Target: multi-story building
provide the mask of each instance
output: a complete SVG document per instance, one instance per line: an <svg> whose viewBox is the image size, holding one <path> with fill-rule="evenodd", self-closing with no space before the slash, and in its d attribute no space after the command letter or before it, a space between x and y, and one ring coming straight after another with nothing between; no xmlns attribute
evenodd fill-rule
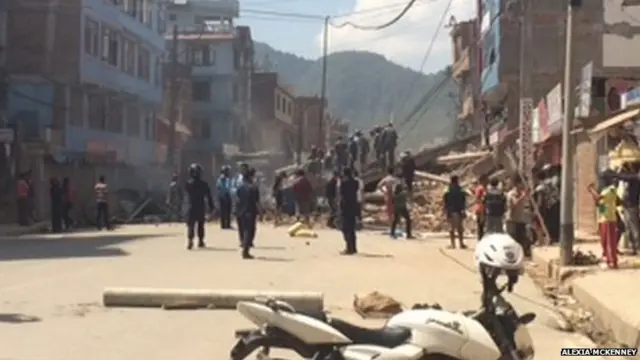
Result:
<svg viewBox="0 0 640 360"><path fill-rule="evenodd" d="M54 145L71 152L90 152L99 156L109 153L119 161L137 165L153 163L155 149L154 134L156 116L162 99L161 60L164 50L164 14L158 2L151 0L106 1L102 0L71 0L62 2L58 0L24 1L10 0L10 10L13 14L8 21L9 45L8 66L11 73L11 90L9 100L10 121L17 124L22 140L57 140Z"/></svg>
<svg viewBox="0 0 640 360"><path fill-rule="evenodd" d="M254 73L252 79L252 109L253 115L252 126L254 135L252 141L259 150L267 150L275 154L282 154L284 163L279 165L290 164L296 149L296 130L294 119L296 110L295 105L295 97L293 90L279 82L277 73Z"/></svg>
<svg viewBox="0 0 640 360"><path fill-rule="evenodd" d="M168 8L168 31L165 37L170 47L174 37L177 41L178 61L190 64L192 68L193 100L193 131L198 137L199 146L211 152L221 152L224 144L242 145L248 133L246 126L250 118L250 100L251 76L253 65L253 44L248 27L235 27L233 20L238 17L238 1L203 1L190 0L182 3L173 2Z"/></svg>
<svg viewBox="0 0 640 360"><path fill-rule="evenodd" d="M451 33L453 52L452 76L458 85L459 89L459 96L460 112L458 116L457 136L462 138L475 129L479 129L481 125L475 115L475 110L477 107L475 103L479 90L478 88L477 55L478 50L476 33L477 25L476 19L458 23L454 25Z"/></svg>
<svg viewBox="0 0 640 360"><path fill-rule="evenodd" d="M329 127L331 115L327 109L327 103L325 99L324 103L321 98L317 96L303 96L296 98L296 113L295 122L297 126L300 126L300 133L298 136L299 142L298 146L300 151L305 153L310 151L312 147L323 149L327 149L327 141L329 137ZM324 119L320 120L321 106L325 106Z"/></svg>
<svg viewBox="0 0 640 360"><path fill-rule="evenodd" d="M200 162L198 156L187 151L187 147L191 138L192 87L191 76L191 67L184 64L176 64L175 68L175 72L169 71L171 64L164 63L163 68L164 100L161 113L157 123L156 138L158 143L156 154L159 161L166 161L168 156L173 156L171 163L178 169L186 169L187 163L196 162ZM173 153L169 154L170 141L174 141L174 148ZM168 100L173 96L176 97L175 103ZM172 123L171 116L176 116Z"/></svg>

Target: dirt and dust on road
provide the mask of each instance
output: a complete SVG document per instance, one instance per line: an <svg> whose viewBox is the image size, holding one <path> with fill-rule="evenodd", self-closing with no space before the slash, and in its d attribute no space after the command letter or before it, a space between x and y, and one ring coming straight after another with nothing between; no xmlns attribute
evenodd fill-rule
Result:
<svg viewBox="0 0 640 360"><path fill-rule="evenodd" d="M2 298L0 337L13 346L0 348L0 358L56 360L92 359L101 360L145 358L170 359L185 357L196 360L226 357L234 341L234 330L251 326L235 311L167 311L159 309L105 309L99 303L104 287L201 288L318 291L325 293L326 309L334 316L368 326L380 326L384 320L364 320L352 310L355 295L377 291L391 296L409 308L413 304L439 304L447 310L470 310L478 308L480 285L473 268L472 252L463 250L447 251L441 250L447 239L434 236L424 240L392 241L386 236L364 231L359 234L359 256L347 257L337 255L343 246L340 234L333 230L318 230L318 239L300 239L287 237L284 229L275 229L269 225L260 227L254 261L241 261L235 231L222 231L213 223L208 228L208 249L186 252L183 225L131 226L104 233L82 233L60 236L50 235L0 242L0 263ZM542 359L559 359L559 348L583 345L584 339L575 334L555 331L546 325L547 319L554 316L550 305L531 281L523 278L510 300L520 312L535 311L539 317L530 328Z"/></svg>

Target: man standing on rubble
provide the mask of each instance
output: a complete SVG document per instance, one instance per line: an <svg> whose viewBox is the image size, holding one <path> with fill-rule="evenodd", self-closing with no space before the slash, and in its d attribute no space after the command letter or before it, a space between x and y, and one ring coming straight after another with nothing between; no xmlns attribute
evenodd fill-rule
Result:
<svg viewBox="0 0 640 360"><path fill-rule="evenodd" d="M396 131L392 123L389 123L385 129L384 129L382 138L384 151L385 166L390 167L395 167L395 153L397 145L398 140L398 136Z"/></svg>
<svg viewBox="0 0 640 360"><path fill-rule="evenodd" d="M393 205L393 192L395 187L400 181L395 175L395 169L392 167L387 167L387 174L379 183L377 187L378 191L382 193L384 197L385 207L386 212L389 223L392 221L394 212Z"/></svg>
<svg viewBox="0 0 640 360"><path fill-rule="evenodd" d="M464 242L464 226L463 222L466 215L466 197L467 195L460 185L459 181L459 177L455 175L451 177L449 186L443 197L444 211L446 217L449 223L450 247L452 249L456 248L456 235L458 238L460 249L466 249L467 247Z"/></svg>
<svg viewBox="0 0 640 360"><path fill-rule="evenodd" d="M233 204L232 195L231 193L233 188L233 180L231 177L231 168L227 165L222 167L221 173L216 182L216 187L219 206L220 218L220 223L221 229L231 229L231 216Z"/></svg>
<svg viewBox="0 0 640 360"><path fill-rule="evenodd" d="M368 159L369 154L371 149L370 148L369 140L364 135L362 132L359 132L359 154L360 172L364 173L366 170Z"/></svg>
<svg viewBox="0 0 640 360"><path fill-rule="evenodd" d="M335 161L335 165L337 166L337 170L340 171L348 165L348 158L349 158L347 141L341 136L339 136L336 142L334 147Z"/></svg>
<svg viewBox="0 0 640 360"><path fill-rule="evenodd" d="M212 213L214 209L214 204L208 183L202 179L202 168L199 164L195 164L190 165L188 172L189 174L189 179L186 184L185 188L189 203L187 214L187 240L188 238L187 249L190 250L193 248L193 241L197 231L198 243L198 247L201 248L207 247L204 241L205 235L205 223L208 205L208 212Z"/></svg>
<svg viewBox="0 0 640 360"><path fill-rule="evenodd" d="M359 155L359 131L357 131L350 137L348 145L349 155L349 166L350 168L355 170Z"/></svg>
<svg viewBox="0 0 640 360"><path fill-rule="evenodd" d="M373 145L375 153L376 163L377 167L385 168L384 162L382 142L382 130L380 126L375 126L371 132L371 136L373 140Z"/></svg>
<svg viewBox="0 0 640 360"><path fill-rule="evenodd" d="M345 168L343 171L343 177L340 183L339 191L340 193L340 202L341 224L342 231L346 246L345 250L340 254L345 255L353 255L357 253L357 235L356 231L357 223L357 195L359 187L358 181L353 176L353 171L349 168Z"/></svg>

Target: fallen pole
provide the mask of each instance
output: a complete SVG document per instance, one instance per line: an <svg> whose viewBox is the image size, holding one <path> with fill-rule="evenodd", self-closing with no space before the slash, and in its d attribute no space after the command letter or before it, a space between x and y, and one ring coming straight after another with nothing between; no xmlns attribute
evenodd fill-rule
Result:
<svg viewBox="0 0 640 360"><path fill-rule="evenodd" d="M243 301L252 301L258 298L271 298L284 301L301 311L320 311L324 310L323 294L316 292L297 292L242 290L180 289L134 288L106 288L103 292L103 306L108 307L137 307L170 308L197 308L220 309L235 309L238 302Z"/></svg>

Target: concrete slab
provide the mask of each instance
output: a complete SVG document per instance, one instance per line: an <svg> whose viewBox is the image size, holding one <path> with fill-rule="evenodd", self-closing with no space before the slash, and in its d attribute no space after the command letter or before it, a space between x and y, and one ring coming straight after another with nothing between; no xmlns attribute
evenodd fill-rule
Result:
<svg viewBox="0 0 640 360"><path fill-rule="evenodd" d="M234 311L170 311L150 309L107 309L99 305L104 286L176 288L226 288L270 290L296 289L324 293L328 310L334 315L364 325L379 326L381 321L363 321L351 310L354 295L376 290L390 295L407 305L438 302L447 309L458 310L478 308L480 292L479 276L474 272L473 251L443 249L449 241L444 237L428 237L423 240L395 240L373 233L359 234L360 255L352 257L338 256L343 244L338 231L319 230L319 239L300 239L287 237L285 229L273 229L272 225L260 226L253 261L241 261L235 231L220 231L214 224L207 227L209 249L190 251L184 249L184 226L130 226L110 232L94 232L22 238L18 241L0 241L0 288L2 292L0 312L0 337L8 346L0 347L0 359L59 360L118 360L147 358L161 360L226 358L233 343L233 330L250 327L249 323ZM560 360L560 348L594 346L582 336L558 331L547 325L556 317L553 308L530 279L523 278L510 298L519 312L535 312L539 316L530 328L537 352L537 359ZM289 353L275 353L279 358L296 358Z"/></svg>

